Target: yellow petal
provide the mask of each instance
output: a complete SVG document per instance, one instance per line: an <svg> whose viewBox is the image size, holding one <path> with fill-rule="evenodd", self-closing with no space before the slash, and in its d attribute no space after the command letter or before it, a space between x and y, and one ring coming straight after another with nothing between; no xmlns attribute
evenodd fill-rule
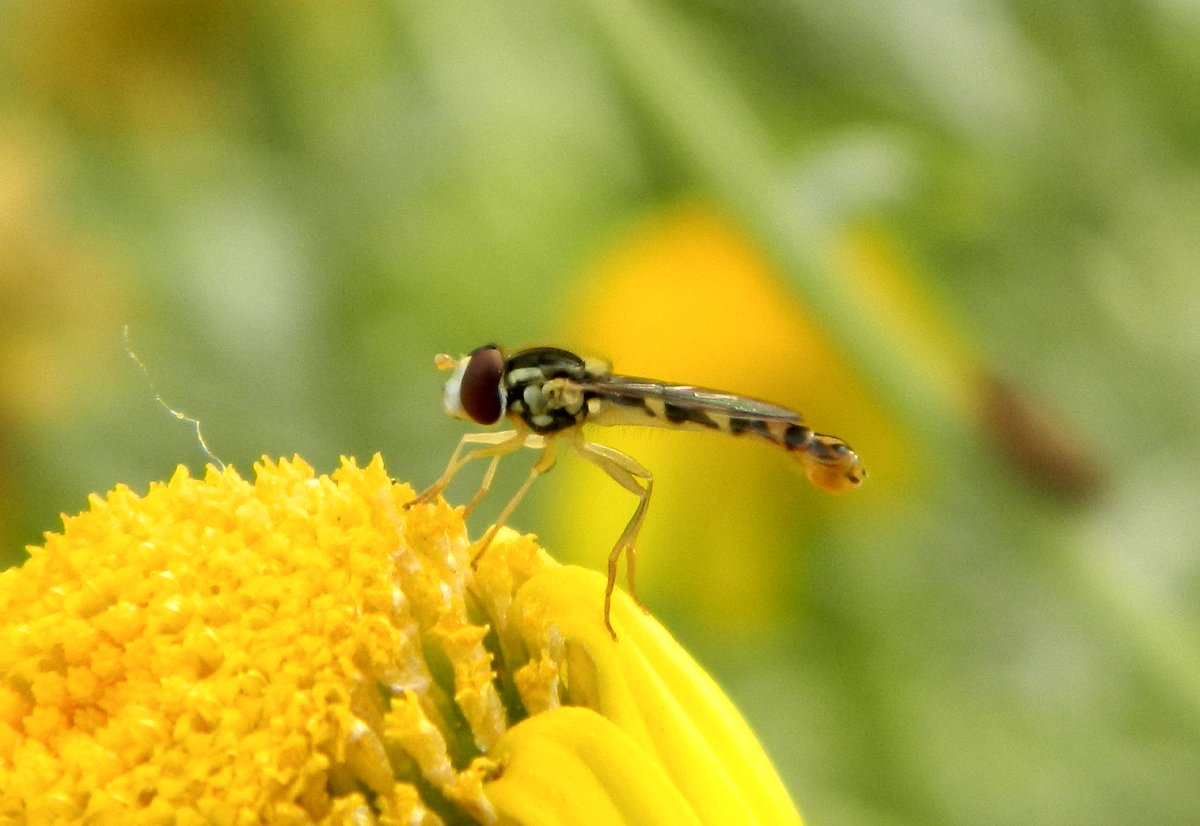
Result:
<svg viewBox="0 0 1200 826"><path fill-rule="evenodd" d="M590 709L565 707L531 717L512 728L499 742L494 756L501 762L500 774L486 785L488 797L507 821L528 826L575 826L579 824L625 826L632 824L648 826L686 826L702 822L657 760L621 728Z"/></svg>
<svg viewBox="0 0 1200 826"><path fill-rule="evenodd" d="M612 619L620 641L613 642L602 623L603 576L570 566L548 570L534 577L517 594L513 632L529 650L560 651L565 704L589 707L617 725L648 753L652 753L704 823L799 823L799 818L786 791L742 717L712 679L692 660L657 622L637 608L623 593L615 594Z"/></svg>

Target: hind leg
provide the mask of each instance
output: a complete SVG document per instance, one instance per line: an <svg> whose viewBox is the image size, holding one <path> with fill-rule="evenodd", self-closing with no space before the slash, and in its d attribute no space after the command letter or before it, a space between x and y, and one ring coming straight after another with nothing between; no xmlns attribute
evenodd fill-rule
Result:
<svg viewBox="0 0 1200 826"><path fill-rule="evenodd" d="M627 579L631 596L642 611L646 610L637 595L635 582L636 566L636 541L647 511L653 486L652 474L632 458L610 447L576 439L573 444L578 453L584 458L601 469L619 484L639 497L639 502L633 514L609 555L604 606L605 624L612 638L616 641L616 634L611 623L611 600L615 585L618 564L622 551L626 551Z"/></svg>

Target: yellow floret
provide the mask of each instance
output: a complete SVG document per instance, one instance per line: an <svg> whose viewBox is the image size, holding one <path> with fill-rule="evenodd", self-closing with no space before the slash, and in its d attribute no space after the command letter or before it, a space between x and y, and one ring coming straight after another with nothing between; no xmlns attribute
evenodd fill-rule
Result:
<svg viewBox="0 0 1200 826"><path fill-rule="evenodd" d="M228 468L195 480L183 469L142 497L120 486L46 539L24 566L0 574L0 822L350 823L535 822L563 795L598 801L599 823L640 822L630 813L690 811L696 822L798 822L788 797L737 713L656 623L618 600L623 642L614 644L604 630L600 607L604 581L597 575L560 567L528 538L502 530L475 572L461 512L441 502L405 510L413 489L390 481L378 457L363 469L348 460L330 476L318 476L302 460L260 463L252 483ZM581 775L597 778L597 786L572 786Z"/></svg>

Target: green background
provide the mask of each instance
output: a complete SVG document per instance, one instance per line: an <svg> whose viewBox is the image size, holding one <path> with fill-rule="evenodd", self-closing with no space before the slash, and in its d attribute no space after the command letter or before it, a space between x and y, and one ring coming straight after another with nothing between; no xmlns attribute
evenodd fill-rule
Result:
<svg viewBox="0 0 1200 826"><path fill-rule="evenodd" d="M763 249L787 295L809 309L921 465L919 483L883 473L861 496L781 518L771 572L788 591L787 607L763 623L732 623L687 589L670 589L670 570L645 568L642 596L732 694L757 730L811 824L1175 824L1200 820L1200 484L1200 166L1200 7L1184 2L987 2L972 0L726 3L188 2L52 0L0 5L0 546L8 565L94 492L168 478L176 464L204 467L191 430L154 403L155 391L122 349L122 325L167 403L200 419L212 451L247 474L257 457L301 455L320 470L382 451L392 475L420 484L436 477L465 426L442 416L434 352L463 353L484 342L578 344L569 334L592 313L594 261L642 220L685 200L712 203ZM899 341L863 310L870 301L830 261L837 237L866 225L903 252L915 290L933 297L983 375L998 375L1060 423L1050 427L1083 469L1065 481L1020 470L993 429L951 398L971 382L930 378L918 333ZM592 525L556 518L575 478L568 470L544 481L513 520L560 557L601 569ZM738 353L736 327L718 314L695 318L696 334ZM743 551L690 538L688 576ZM688 532L676 508L650 508L657 544ZM779 511L770 494L749 513L724 512L735 536ZM644 364L656 363L653 324L611 334L646 338ZM655 467L661 492L681 471ZM861 446L836 420L820 426Z"/></svg>

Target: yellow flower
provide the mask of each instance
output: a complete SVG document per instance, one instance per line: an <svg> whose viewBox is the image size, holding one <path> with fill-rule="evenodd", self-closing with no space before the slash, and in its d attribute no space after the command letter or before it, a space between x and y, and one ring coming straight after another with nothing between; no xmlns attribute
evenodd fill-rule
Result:
<svg viewBox="0 0 1200 826"><path fill-rule="evenodd" d="M473 572L461 512L441 503L404 510L413 489L390 481L378 457L364 469L347 460L332 476L317 476L302 460L260 464L253 484L229 469L192 480L184 468L142 497L121 486L46 539L23 567L0 576L0 822L295 823L799 823L794 806L745 723L711 680L658 625L622 596L613 605L621 642L611 641L601 619L602 576L556 563L528 538L503 530Z"/></svg>

